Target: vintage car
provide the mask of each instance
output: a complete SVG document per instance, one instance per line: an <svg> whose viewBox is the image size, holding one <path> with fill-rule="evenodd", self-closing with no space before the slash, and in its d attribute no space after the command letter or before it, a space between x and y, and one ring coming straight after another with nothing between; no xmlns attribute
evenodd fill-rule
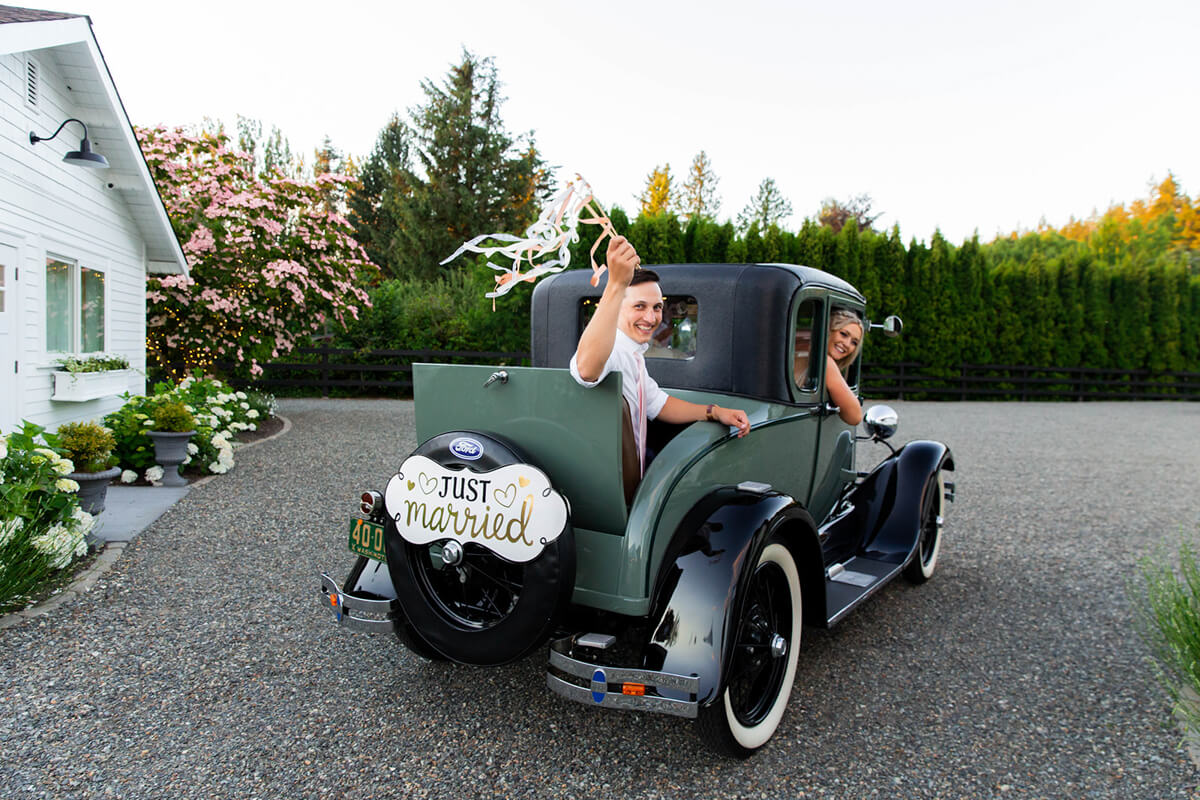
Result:
<svg viewBox="0 0 1200 800"><path fill-rule="evenodd" d="M575 383L566 367L600 294L585 269L543 279L532 295L532 366L414 365L416 447L381 491L365 491L349 530L349 549L359 556L343 583L322 575L323 601L341 624L359 630L391 632L424 658L497 666L526 656L549 641L547 684L562 697L606 708L647 710L695 719L700 737L719 752L744 758L765 744L778 726L791 692L803 626L832 626L900 574L919 584L930 577L937 563L945 499L953 499L952 454L938 441L909 441L866 474L855 470L856 439L885 440L897 427L896 413L883 405L868 409L863 437L840 418L824 389L826 353L830 312L844 308L864 319L864 330L898 333L899 319L866 323L863 295L839 278L801 265L657 265L666 310L646 357L647 370L668 393L693 402L745 409L752 427L742 439L719 423L649 424L648 445L656 454L640 480L628 462L629 416L616 373L589 390ZM846 379L858 393L862 348Z"/></svg>

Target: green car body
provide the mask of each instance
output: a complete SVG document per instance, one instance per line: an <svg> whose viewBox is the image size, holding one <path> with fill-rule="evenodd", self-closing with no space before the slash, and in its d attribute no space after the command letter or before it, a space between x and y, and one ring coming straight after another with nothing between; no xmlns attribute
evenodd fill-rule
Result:
<svg viewBox="0 0 1200 800"><path fill-rule="evenodd" d="M794 673L801 625L832 625L902 572L918 583L928 578L936 562L945 499L954 495L941 473L955 467L948 448L938 442L911 441L867 474L855 470L856 428L843 422L825 391L827 333L832 310L849 310L870 330L864 296L835 276L805 267L761 264L657 266L667 312L646 359L647 369L666 392L683 400L743 409L751 424L744 438L717 422L649 425L655 455L628 503L620 465L624 405L618 373L587 389L570 376L567 364L600 292L581 271L544 279L532 295L532 367L418 364L413 367L418 448L405 464L437 464L449 483L457 474L481 481L507 467L543 474L567 508L564 530L529 562L514 563L471 535L438 541L406 534L398 501L364 493L364 513L387 531L387 567L360 558L343 586L325 575L322 588L343 623L370 630L392 629L419 654L476 664L501 663L523 655L551 636L549 687L564 697L614 708L641 708L696 718L705 739L719 751L745 757L766 743L780 720ZM883 439L894 430L894 412L882 407L868 417L869 438ZM417 493L413 475L398 474L389 485ZM862 353L845 375L857 395Z"/></svg>

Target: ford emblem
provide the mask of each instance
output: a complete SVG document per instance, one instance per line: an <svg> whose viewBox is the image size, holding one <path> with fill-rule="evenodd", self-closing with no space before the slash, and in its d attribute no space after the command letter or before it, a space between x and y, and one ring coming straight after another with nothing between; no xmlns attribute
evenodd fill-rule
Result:
<svg viewBox="0 0 1200 800"><path fill-rule="evenodd" d="M453 440L449 446L450 452L462 459L472 461L477 460L483 456L483 447L481 443L471 438L461 437Z"/></svg>

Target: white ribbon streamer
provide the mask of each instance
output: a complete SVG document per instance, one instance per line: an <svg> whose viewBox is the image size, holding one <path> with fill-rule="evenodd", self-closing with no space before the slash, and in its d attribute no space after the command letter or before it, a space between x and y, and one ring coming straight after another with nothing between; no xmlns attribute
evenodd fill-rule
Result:
<svg viewBox="0 0 1200 800"><path fill-rule="evenodd" d="M578 173L542 210L537 220L526 229L523 237L507 233L482 234L468 241L440 264L446 264L468 251L483 254L489 267L502 273L496 276L496 289L484 295L493 299L507 293L518 281L533 282L543 275L563 271L570 263L569 245L580 241L579 224L601 225L602 230L593 245L589 254L593 274L591 282L595 286L606 267L595 262L595 252L605 236L616 237L616 231L595 202L590 186ZM512 261L509 265L494 264L491 260L495 255ZM521 268L526 262L529 268L522 273ZM490 241L504 244L484 244Z"/></svg>

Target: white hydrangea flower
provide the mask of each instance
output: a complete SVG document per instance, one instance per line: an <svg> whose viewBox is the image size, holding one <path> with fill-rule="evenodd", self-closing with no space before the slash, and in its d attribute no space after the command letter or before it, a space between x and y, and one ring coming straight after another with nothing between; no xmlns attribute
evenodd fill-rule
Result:
<svg viewBox="0 0 1200 800"><path fill-rule="evenodd" d="M10 520L0 522L0 547L6 545L17 533L23 529L25 522L24 518L18 516Z"/></svg>
<svg viewBox="0 0 1200 800"><path fill-rule="evenodd" d="M194 443L189 441L187 444L187 451L189 455L193 455L197 454L199 450L198 446Z"/></svg>
<svg viewBox="0 0 1200 800"><path fill-rule="evenodd" d="M42 447L35 448L33 452L41 455L52 461L56 461L59 457L58 453L50 449Z"/></svg>
<svg viewBox="0 0 1200 800"><path fill-rule="evenodd" d="M162 466L154 465L146 470L144 478L149 482L154 483L160 482L164 473Z"/></svg>
<svg viewBox="0 0 1200 800"><path fill-rule="evenodd" d="M143 422L144 427L151 427L155 424L153 420L147 419Z"/></svg>
<svg viewBox="0 0 1200 800"><path fill-rule="evenodd" d="M79 490L79 484L73 480L65 478L60 478L55 481L55 487L60 491L73 493Z"/></svg>
<svg viewBox="0 0 1200 800"><path fill-rule="evenodd" d="M184 407L189 413L195 414L196 410L193 406L189 404L185 404Z"/></svg>
<svg viewBox="0 0 1200 800"><path fill-rule="evenodd" d="M240 400L247 400L248 398L247 394L243 391L237 391L234 395Z"/></svg>
<svg viewBox="0 0 1200 800"><path fill-rule="evenodd" d="M248 402L243 401L239 404L242 409L247 410L250 408Z"/></svg>
<svg viewBox="0 0 1200 800"><path fill-rule="evenodd" d="M75 471L73 462L69 459L61 458L52 465L56 473L60 475L66 475Z"/></svg>
<svg viewBox="0 0 1200 800"><path fill-rule="evenodd" d="M75 520L74 531L82 536L91 531L95 524L95 516L77 506L72 513L72 518ZM86 552L86 543L83 548ZM81 553L76 554L81 556Z"/></svg>
<svg viewBox="0 0 1200 800"><path fill-rule="evenodd" d="M259 416L259 412L254 409L248 409L246 416L250 419L257 419Z"/></svg>
<svg viewBox="0 0 1200 800"><path fill-rule="evenodd" d="M7 436L0 435L0 459L3 459L7 457L8 450L7 449Z"/></svg>
<svg viewBox="0 0 1200 800"><path fill-rule="evenodd" d="M83 538L83 534L68 529L60 525L54 525L46 532L31 538L31 544L39 551L50 557L50 566L55 569L61 569L67 566L74 556L79 541Z"/></svg>
<svg viewBox="0 0 1200 800"><path fill-rule="evenodd" d="M134 470L126 469L121 473L120 482L126 484L132 483L136 481L138 476Z"/></svg>

